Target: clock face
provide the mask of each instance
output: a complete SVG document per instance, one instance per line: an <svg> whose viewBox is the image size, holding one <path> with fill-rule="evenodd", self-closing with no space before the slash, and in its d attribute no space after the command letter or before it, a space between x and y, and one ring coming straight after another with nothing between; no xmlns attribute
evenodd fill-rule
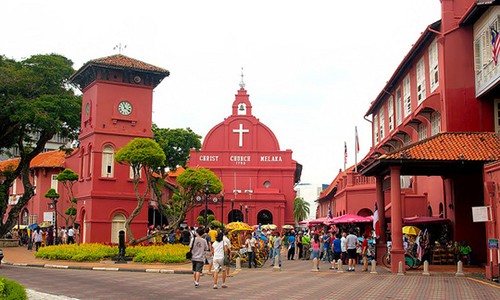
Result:
<svg viewBox="0 0 500 300"><path fill-rule="evenodd" d="M135 76L133 79L135 83L140 83L142 80L140 76Z"/></svg>
<svg viewBox="0 0 500 300"><path fill-rule="evenodd" d="M126 101L121 101L118 105L118 112L123 115L130 115L132 111L132 105L130 102Z"/></svg>

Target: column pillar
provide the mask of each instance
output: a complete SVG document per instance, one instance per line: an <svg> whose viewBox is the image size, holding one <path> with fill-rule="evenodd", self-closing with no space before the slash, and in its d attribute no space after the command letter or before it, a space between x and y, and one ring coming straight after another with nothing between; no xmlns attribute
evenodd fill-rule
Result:
<svg viewBox="0 0 500 300"><path fill-rule="evenodd" d="M391 188L391 230L392 238L391 261L391 268L392 272L397 273L399 261L403 261L403 266L405 266L403 245L402 238L402 205L401 201L400 170L400 166L390 166Z"/></svg>
<svg viewBox="0 0 500 300"><path fill-rule="evenodd" d="M378 175L380 176L376 176L376 198L378 210L378 216L380 232L379 231L380 236L377 240L376 247L377 265L382 265L382 259L387 250L386 241L387 243L386 232L385 207L385 197L383 189L383 184L384 176Z"/></svg>

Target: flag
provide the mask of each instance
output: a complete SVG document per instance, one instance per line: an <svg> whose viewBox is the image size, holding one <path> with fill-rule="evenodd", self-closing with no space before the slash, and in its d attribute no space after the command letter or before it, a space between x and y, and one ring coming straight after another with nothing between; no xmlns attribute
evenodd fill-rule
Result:
<svg viewBox="0 0 500 300"><path fill-rule="evenodd" d="M360 150L359 141L357 129L357 126L355 126L355 149L357 154Z"/></svg>
<svg viewBox="0 0 500 300"><path fill-rule="evenodd" d="M423 250L421 246L420 241L422 236L422 232L418 232L420 233L418 234L416 239L417 251L417 258L420 260L422 260L423 252Z"/></svg>
<svg viewBox="0 0 500 300"><path fill-rule="evenodd" d="M375 236L377 239L380 235L380 227L378 207L377 203L375 202L374 212L373 221L373 228L375 232Z"/></svg>
<svg viewBox="0 0 500 300"><path fill-rule="evenodd" d="M328 216L331 220L333 217L330 205L328 205Z"/></svg>
<svg viewBox="0 0 500 300"><path fill-rule="evenodd" d="M492 56L496 66L498 61L498 56L500 52L500 37L497 30L496 30L492 27L490 27L490 31L492 47Z"/></svg>

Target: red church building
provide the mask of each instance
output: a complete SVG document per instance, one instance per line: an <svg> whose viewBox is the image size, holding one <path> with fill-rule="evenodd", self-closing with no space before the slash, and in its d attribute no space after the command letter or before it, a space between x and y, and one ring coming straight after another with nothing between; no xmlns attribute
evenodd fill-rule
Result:
<svg viewBox="0 0 500 300"><path fill-rule="evenodd" d="M294 185L299 182L302 166L292 159L292 150L280 150L278 140L272 131L252 114L252 105L242 80L240 87L231 106L232 114L210 130L204 139L202 149L198 152L192 149L188 167L202 167L207 168L214 172L223 182L225 199L225 203L209 203L207 214L214 214L216 220L226 223L234 221L244 221L252 225L257 224L274 224L280 226L287 224L294 224L293 207L295 196ZM196 218L204 213L205 205L196 208L188 214L186 222L190 225L197 224Z"/></svg>

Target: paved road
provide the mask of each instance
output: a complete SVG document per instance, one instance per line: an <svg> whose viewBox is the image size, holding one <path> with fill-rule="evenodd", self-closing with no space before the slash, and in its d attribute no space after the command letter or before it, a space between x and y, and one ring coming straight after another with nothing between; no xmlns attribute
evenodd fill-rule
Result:
<svg viewBox="0 0 500 300"><path fill-rule="evenodd" d="M377 275L358 272L350 273L338 273L327 269L326 264L322 264L321 272L310 272L310 262L298 261L285 262L282 272L273 272L269 266L259 269L244 269L238 274L228 279L228 289L212 289L212 279L206 275L202 277L200 288L194 289L192 275L80 270L62 269L34 268L1 265L0 275L16 280L30 289L47 293L81 299L244 299L482 299L500 299L500 286L472 278L447 276L424 276L413 274L402 276L381 272Z"/></svg>

